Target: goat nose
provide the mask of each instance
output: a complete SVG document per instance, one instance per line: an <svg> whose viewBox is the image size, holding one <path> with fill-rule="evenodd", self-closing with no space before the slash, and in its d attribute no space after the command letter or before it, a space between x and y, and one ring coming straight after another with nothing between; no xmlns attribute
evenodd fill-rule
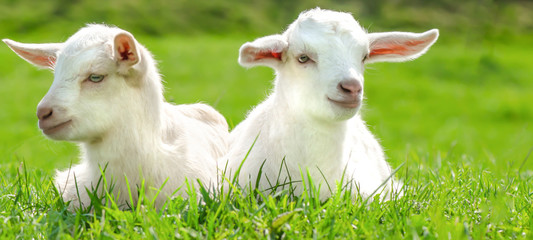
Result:
<svg viewBox="0 0 533 240"><path fill-rule="evenodd" d="M52 116L53 112L53 109L49 107L39 107L37 111L37 116L39 120L44 120Z"/></svg>
<svg viewBox="0 0 533 240"><path fill-rule="evenodd" d="M345 81L343 81L338 84L338 89L342 92L348 94L360 94L362 90L362 87L358 80L347 80Z"/></svg>

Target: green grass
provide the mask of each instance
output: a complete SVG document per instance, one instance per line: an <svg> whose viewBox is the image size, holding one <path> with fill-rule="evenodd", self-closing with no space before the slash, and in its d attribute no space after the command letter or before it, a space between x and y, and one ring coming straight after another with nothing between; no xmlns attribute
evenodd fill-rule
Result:
<svg viewBox="0 0 533 240"><path fill-rule="evenodd" d="M71 162L77 163L78 153L75 144L50 141L43 137L36 127L35 107L48 89L53 79L51 72L36 69L20 59L5 46L0 47L0 84L0 222L0 239L57 238L210 238L330 238L368 238L372 239L425 238L473 239L494 238L532 238L533 216L533 156L527 157L533 147L533 65L529 59L533 55L532 36L525 35L498 42L466 40L454 37L453 32L441 32L441 38L427 54L412 62L369 65L366 72L364 119L380 140L393 167L406 163L397 174L406 184L408 190L403 198L383 203L375 201L368 204L339 193L322 204L312 197L295 198L285 193L272 196L259 194L244 197L238 194L210 196L201 204L179 198L171 200L166 211L155 211L148 202L130 211L120 211L111 205L92 212L69 213L50 182L55 169L67 167ZM178 103L204 102L215 106L233 127L241 121L248 110L263 99L270 89L273 72L266 68L244 69L237 64L238 49L241 44L254 38L245 36L170 36L157 38L138 35L139 41L149 48L159 61L165 81L167 100ZM16 40L31 42L63 40L68 36L48 36L44 39L32 35L12 37Z"/></svg>

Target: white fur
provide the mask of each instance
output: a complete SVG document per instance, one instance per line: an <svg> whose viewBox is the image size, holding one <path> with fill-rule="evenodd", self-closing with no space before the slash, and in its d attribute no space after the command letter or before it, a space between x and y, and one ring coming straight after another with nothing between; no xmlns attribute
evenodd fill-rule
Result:
<svg viewBox="0 0 533 240"><path fill-rule="evenodd" d="M276 75L274 90L266 100L258 105L248 115L230 134L230 147L227 155L222 158L221 162L229 161L226 175L234 175L250 149L250 153L243 164L238 178L241 186L250 183L254 185L260 168L264 161L259 189L266 190L279 179L281 183L288 181L289 173L296 188L295 194L301 194L303 190L301 173L306 180L308 170L316 186L320 186L320 199L328 198L331 193L326 183L335 191L336 182L342 181L363 197L369 197L374 191L383 192L382 197L387 198L392 185L401 186L387 181L392 174L391 169L386 161L381 146L365 125L359 113L363 97L362 89L364 64L381 61L404 61L413 59L423 54L438 37L438 30L432 30L421 34L396 32L388 33L366 33L350 14L318 9L303 12L299 17L283 34L267 36L245 44L241 47L239 61L241 65L249 67L259 65L272 67L276 71ZM345 92L339 87L341 83L360 86L360 93L351 95ZM343 107L330 100L357 103L355 107ZM310 58L309 62L301 63L297 59L304 54ZM279 176L281 164L285 157L287 168L283 167ZM391 79L391 81L401 81L401 79Z"/></svg>
<svg viewBox="0 0 533 240"><path fill-rule="evenodd" d="M137 190L144 178L148 196L153 196L158 188L168 179L156 201L156 206L160 206L177 189L181 187L179 194L185 195L186 187L184 183L187 178L192 185L198 179L208 187L216 187L216 160L226 152L228 131L225 119L213 108L203 104L181 105L173 105L164 101L161 79L151 54L127 32L118 28L101 25L89 25L80 30L65 42L56 44L23 44L8 40L4 40L17 54L29 62L41 67L54 69L54 81L49 91L38 105L39 125L47 137L54 139L78 142L82 153L81 163L69 169L58 172L55 179L57 186L65 201L72 201L71 207L76 208L80 205L89 206L90 200L85 189L93 189L101 175L101 171L107 164L106 175L107 182L115 184L112 194L118 196L118 203L124 207L130 204L126 180L126 176L133 195L133 205L137 202ZM93 83L88 79L91 74L105 75L104 81ZM56 131L45 131L51 127L69 120L70 123ZM52 115L45 119L43 115L52 108ZM76 181L78 186L80 198L76 189ZM121 50L127 57L121 56Z"/></svg>

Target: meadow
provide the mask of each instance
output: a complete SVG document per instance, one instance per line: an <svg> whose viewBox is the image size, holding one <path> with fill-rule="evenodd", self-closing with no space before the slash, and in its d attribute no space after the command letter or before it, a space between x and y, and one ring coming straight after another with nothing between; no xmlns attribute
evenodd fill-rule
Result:
<svg viewBox="0 0 533 240"><path fill-rule="evenodd" d="M366 101L362 114L372 132L380 139L392 168L399 168L396 176L406 184L405 197L386 202L366 202L339 191L327 202L321 202L311 193L298 198L283 192L272 195L261 193L245 196L236 193L229 195L194 195L191 200L177 198L170 201L165 211L155 211L148 199L130 211L120 211L114 206L96 206L94 211L68 212L51 182L55 169L63 169L79 160L75 144L47 140L39 131L35 114L37 104L47 91L54 76L49 70L38 70L18 57L5 46L0 46L0 165L0 239L56 238L65 239L93 238L142 239L195 238L267 238L310 239L333 238L397 239L402 238L492 239L506 238L531 239L533 235L533 143L533 91L532 34L522 33L499 39L456 35L454 31L443 29L439 40L428 53L415 61L404 63L384 63L367 66L365 78ZM238 124L252 107L264 99L272 85L273 71L267 68L244 69L237 64L238 49L242 43L272 32L257 34L203 34L159 36L133 33L155 56L165 80L167 100L178 104L202 102L215 106L226 118L231 126ZM5 36L21 42L64 41L71 33L59 34L43 32ZM200 204L194 198L204 198Z"/></svg>

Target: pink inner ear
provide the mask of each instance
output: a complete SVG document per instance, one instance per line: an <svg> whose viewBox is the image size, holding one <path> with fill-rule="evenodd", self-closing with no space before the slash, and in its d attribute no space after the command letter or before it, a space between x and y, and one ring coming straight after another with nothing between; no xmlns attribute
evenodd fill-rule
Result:
<svg viewBox="0 0 533 240"><path fill-rule="evenodd" d="M29 60L41 66L48 66L52 67L55 64L56 58L49 56L47 56L35 55L29 52L22 50L16 50L19 54L25 56Z"/></svg>
<svg viewBox="0 0 533 240"><path fill-rule="evenodd" d="M119 53L121 57L120 60L134 60L134 55L132 51L131 53L131 48L128 42L126 41L124 41L118 48L118 53Z"/></svg>
<svg viewBox="0 0 533 240"><path fill-rule="evenodd" d="M428 42L425 40L410 40L412 41L407 41L406 40L405 45L410 46L415 46Z"/></svg>
<svg viewBox="0 0 533 240"><path fill-rule="evenodd" d="M375 48L371 50L370 55L371 56L379 55L392 54L403 55L407 55L407 48L404 47L400 45L391 45L380 48Z"/></svg>
<svg viewBox="0 0 533 240"><path fill-rule="evenodd" d="M410 50L409 47L415 47L426 42L427 41L421 40L413 40L409 41L406 41L400 44L390 44L383 46L377 46L371 50L370 55L370 56L381 55L390 54L403 55L401 56L409 55Z"/></svg>
<svg viewBox="0 0 533 240"><path fill-rule="evenodd" d="M281 60L282 53L280 52L269 51L267 52L258 52L255 57L255 60L258 60L268 58L274 58L280 60Z"/></svg>

